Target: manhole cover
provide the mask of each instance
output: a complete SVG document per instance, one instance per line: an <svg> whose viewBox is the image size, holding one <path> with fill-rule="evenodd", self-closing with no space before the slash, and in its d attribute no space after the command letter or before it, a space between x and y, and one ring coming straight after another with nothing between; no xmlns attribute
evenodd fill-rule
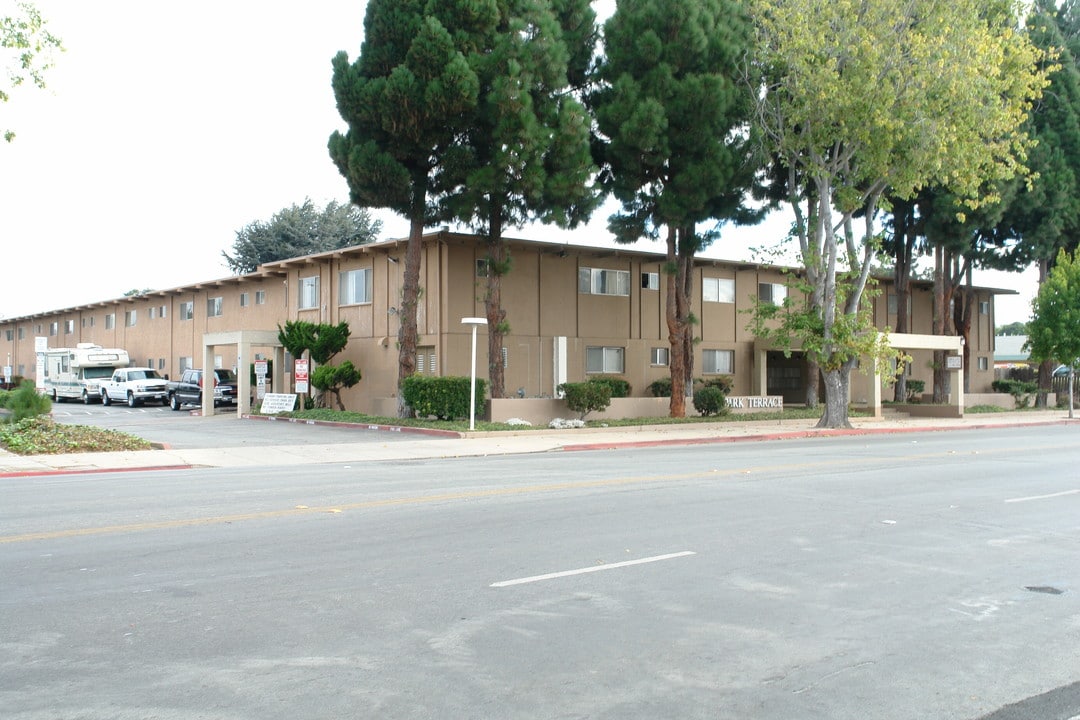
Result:
<svg viewBox="0 0 1080 720"><path fill-rule="evenodd" d="M1049 586L1025 586L1025 589L1032 592L1047 594L1058 595L1063 594L1064 590Z"/></svg>

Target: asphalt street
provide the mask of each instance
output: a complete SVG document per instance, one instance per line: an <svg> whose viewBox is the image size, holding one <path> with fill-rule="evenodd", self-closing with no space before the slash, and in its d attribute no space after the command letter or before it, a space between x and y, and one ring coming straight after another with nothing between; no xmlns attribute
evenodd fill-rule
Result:
<svg viewBox="0 0 1080 720"><path fill-rule="evenodd" d="M784 442L321 465L300 469L233 468L0 479L0 705L12 720L68 718L822 718L1067 719L1078 715L1080 618L1080 478L1074 469L1080 440L1068 425L989 431L794 440Z"/></svg>

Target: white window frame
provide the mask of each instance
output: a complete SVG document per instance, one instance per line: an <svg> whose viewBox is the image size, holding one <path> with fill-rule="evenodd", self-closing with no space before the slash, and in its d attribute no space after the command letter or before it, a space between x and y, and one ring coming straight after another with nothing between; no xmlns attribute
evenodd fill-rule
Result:
<svg viewBox="0 0 1080 720"><path fill-rule="evenodd" d="M339 306L368 304L372 303L372 279L373 275L372 268L359 268L354 270L340 271L339 276Z"/></svg>
<svg viewBox="0 0 1080 720"><path fill-rule="evenodd" d="M725 303L730 304L735 303L735 282L733 278L710 277L702 277L702 298L703 302Z"/></svg>
<svg viewBox="0 0 1080 720"><path fill-rule="evenodd" d="M242 308L249 306L250 302L250 297L248 292L241 292L239 298L239 306Z"/></svg>
<svg viewBox="0 0 1080 720"><path fill-rule="evenodd" d="M221 317L223 314L223 296L207 297L207 317Z"/></svg>
<svg viewBox="0 0 1080 720"><path fill-rule="evenodd" d="M110 313L105 315L105 329L110 330L115 328L115 313Z"/></svg>
<svg viewBox="0 0 1080 720"><path fill-rule="evenodd" d="M734 350L716 349L704 349L702 359L702 373L708 375L734 375Z"/></svg>
<svg viewBox="0 0 1080 720"><path fill-rule="evenodd" d="M618 296L630 296L630 271L582 267L579 271L579 293L584 294Z"/></svg>
<svg viewBox="0 0 1080 720"><path fill-rule="evenodd" d="M266 290L257 290L255 293L255 304L260 305L265 304L266 300Z"/></svg>
<svg viewBox="0 0 1080 720"><path fill-rule="evenodd" d="M298 309L304 310L315 309L319 308L319 275L299 278L298 289Z"/></svg>
<svg viewBox="0 0 1080 720"><path fill-rule="evenodd" d="M625 372L625 348L614 346L588 346L586 350L586 374L621 374Z"/></svg>
<svg viewBox="0 0 1080 720"><path fill-rule="evenodd" d="M180 356L179 359L179 371L182 375L184 371L193 367L193 358L190 356Z"/></svg>
<svg viewBox="0 0 1080 720"><path fill-rule="evenodd" d="M137 322L137 310L132 309L132 310L125 311L125 327L132 327L136 326Z"/></svg>
<svg viewBox="0 0 1080 720"><path fill-rule="evenodd" d="M989 364L988 357L984 356L979 356L977 359L978 366L978 370L985 371L989 369Z"/></svg>
<svg viewBox="0 0 1080 720"><path fill-rule="evenodd" d="M653 366L665 367L669 366L670 360L670 348L666 347L653 347L650 351L650 364Z"/></svg>
<svg viewBox="0 0 1080 720"><path fill-rule="evenodd" d="M660 277L658 272L642 272L641 277L641 288L647 290L660 290Z"/></svg>
<svg viewBox="0 0 1080 720"><path fill-rule="evenodd" d="M180 303L180 320L182 321L193 320L194 312L194 301L185 301Z"/></svg>
<svg viewBox="0 0 1080 720"><path fill-rule="evenodd" d="M56 336L59 334L59 325L58 321L54 321L49 324L49 337Z"/></svg>
<svg viewBox="0 0 1080 720"><path fill-rule="evenodd" d="M758 297L761 302L778 306L782 305L787 296L787 286L780 283L758 282Z"/></svg>
<svg viewBox="0 0 1080 720"><path fill-rule="evenodd" d="M69 319L64 321L64 334L72 334L74 331L74 319Z"/></svg>
<svg viewBox="0 0 1080 720"><path fill-rule="evenodd" d="M475 276L479 278L484 278L488 277L490 269L490 258L477 258L475 265Z"/></svg>
<svg viewBox="0 0 1080 720"><path fill-rule="evenodd" d="M990 302L983 300L978 302L979 315L990 315Z"/></svg>

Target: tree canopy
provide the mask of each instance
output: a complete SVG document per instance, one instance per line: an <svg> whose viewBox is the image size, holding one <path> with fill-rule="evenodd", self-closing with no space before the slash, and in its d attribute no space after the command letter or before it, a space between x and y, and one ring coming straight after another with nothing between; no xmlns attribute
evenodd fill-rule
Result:
<svg viewBox="0 0 1080 720"><path fill-rule="evenodd" d="M787 191L796 214L802 259L809 284L807 306L793 309L787 326L821 368L826 388L826 407L821 426L846 427L849 374L867 348L864 343L871 326L859 318L877 242L876 217L885 192L908 199L923 187L940 185L962 199L969 208L992 199L993 184L1023 172L1029 142L1022 128L1031 105L1046 84L1046 71L1037 65L1042 55L1021 31L1010 0L957 0L947 3L925 0L897 3L892 0L749 0L758 33L759 56L767 81L758 98L758 118L769 151L791 173ZM881 343L873 354L881 361L886 348ZM855 218L862 219L862 232L854 231Z"/></svg>
<svg viewBox="0 0 1080 720"><path fill-rule="evenodd" d="M0 82L0 103L8 102L14 89L28 83L40 88L45 88L45 72L53 65L53 53L64 50L60 39L52 34L47 27L47 22L33 5L27 2L18 2L14 4L16 12L9 15L0 15ZM6 129L3 133L4 140L11 142L15 136L14 130Z"/></svg>
<svg viewBox="0 0 1080 720"><path fill-rule="evenodd" d="M381 230L381 222L373 219L366 209L331 201L321 210L317 209L309 198L299 205L295 204L276 213L268 221L254 221L237 231L231 254L222 252L229 269L237 275L254 271L260 264L373 242Z"/></svg>
<svg viewBox="0 0 1080 720"><path fill-rule="evenodd" d="M1080 252L1069 253L1061 249L1047 277L1041 284L1037 295L1032 302L1032 318L1028 325L1028 342L1031 358L1040 362L1053 361L1065 364L1073 368L1080 366ZM1070 418L1072 415L1072 380L1070 376Z"/></svg>
<svg viewBox="0 0 1080 720"><path fill-rule="evenodd" d="M476 110L464 132L448 150L447 161L436 179L441 218L468 224L487 239L487 268L484 297L487 317L489 379L492 397L504 397L503 339L510 327L501 299L502 280L512 266L509 250L502 241L505 227L519 227L534 220L571 228L587 219L600 200L593 183L595 170L590 151L590 117L577 96L583 87L571 85L571 76L584 83L587 79L581 67L591 56L595 34L595 16L587 0L511 0L499 3L499 20L482 43L485 50L473 65L481 85Z"/></svg>
<svg viewBox="0 0 1080 720"><path fill-rule="evenodd" d="M365 207L387 207L409 219L410 227L403 276L398 338L398 385L416 370L417 322L422 235L426 220L431 218L428 206L433 176L445 160L446 150L465 129L477 105L481 83L474 68L499 17L497 0L368 0L364 24L364 38L359 57L352 64L344 51L333 58L332 85L339 112L348 125L347 133L333 132L328 143L329 154L347 181L353 203ZM399 414L405 418L411 413L399 391Z"/></svg>
<svg viewBox="0 0 1080 720"><path fill-rule="evenodd" d="M731 0L640 0L620 3L604 28L604 55L598 72L603 85L590 97L602 139L603 179L623 208L609 219L609 227L618 242L631 243L643 238L657 238L666 229L667 260L666 319L670 342L671 416L685 415L685 390L691 374L693 314L690 307L693 257L714 239L715 233L698 234L696 225L709 219L747 221L754 218L745 206L755 171L749 125L752 89L744 80L753 32L742 3Z"/></svg>

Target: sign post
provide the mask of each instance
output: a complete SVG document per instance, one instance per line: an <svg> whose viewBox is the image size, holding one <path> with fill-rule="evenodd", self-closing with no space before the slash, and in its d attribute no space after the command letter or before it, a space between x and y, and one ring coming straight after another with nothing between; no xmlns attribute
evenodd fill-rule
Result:
<svg viewBox="0 0 1080 720"><path fill-rule="evenodd" d="M305 359L296 359L294 365L294 378L295 392L298 394L306 394L309 390L309 360Z"/></svg>
<svg viewBox="0 0 1080 720"><path fill-rule="evenodd" d="M266 394L266 378L268 370L268 362L265 360L256 360L254 363L256 378L256 396L260 401L263 400Z"/></svg>

